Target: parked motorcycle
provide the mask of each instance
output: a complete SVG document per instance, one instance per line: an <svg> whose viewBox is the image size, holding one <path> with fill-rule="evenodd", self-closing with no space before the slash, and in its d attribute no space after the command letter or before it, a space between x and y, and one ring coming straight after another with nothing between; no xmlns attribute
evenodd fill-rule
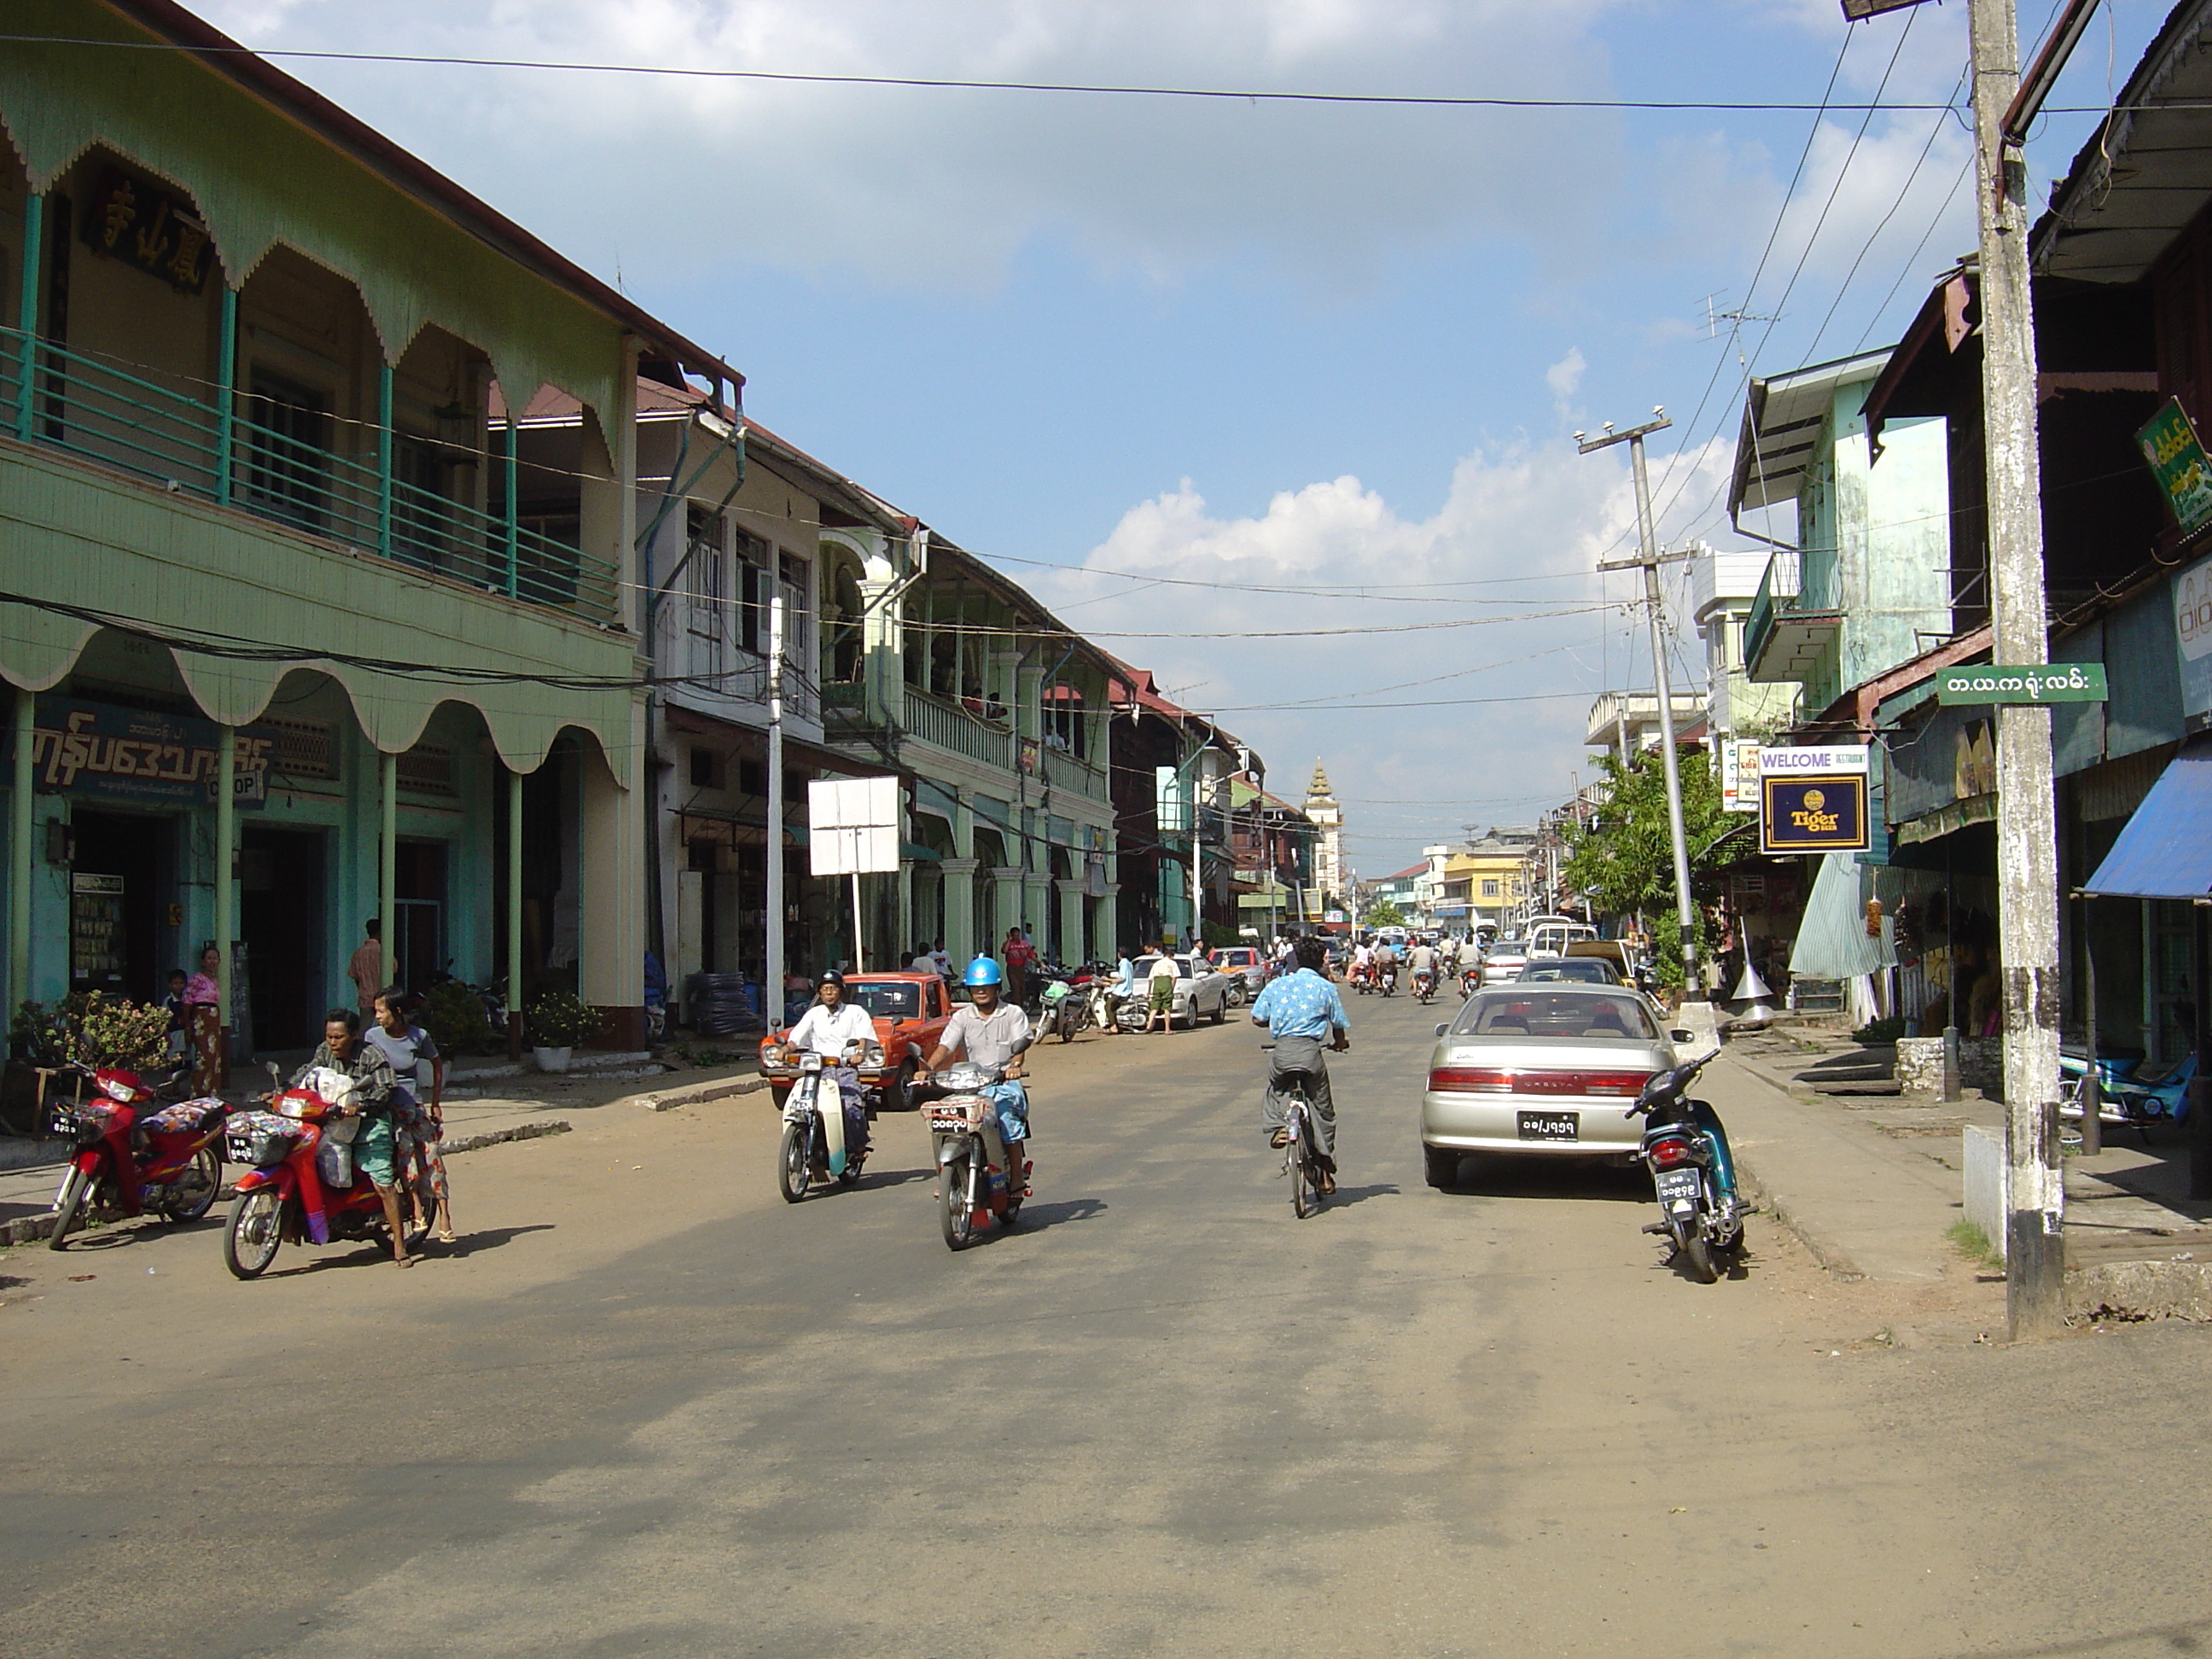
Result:
<svg viewBox="0 0 2212 1659"><path fill-rule="evenodd" d="M234 1113L226 1126L229 1161L251 1167L235 1183L236 1196L223 1237L225 1266L239 1279L255 1279L267 1270L283 1243L390 1241L383 1203L374 1184L353 1170L349 1141L359 1119L342 1115L343 1088L327 1083L325 1090L302 1086L276 1092L270 1109ZM427 1231L428 1216L418 1215L416 1222Z"/></svg>
<svg viewBox="0 0 2212 1659"><path fill-rule="evenodd" d="M2197 1067L2193 1052L2177 1063L2151 1068L2141 1060L2101 1055L2098 1062L2099 1121L2103 1124L2135 1128L2148 1139L2148 1126L2154 1121L2185 1122L2188 1112L2188 1088ZM2082 1114L2082 1088L2089 1067L2086 1052L2062 1048L2060 1060L2061 1086L2060 1116L2078 1121Z"/></svg>
<svg viewBox="0 0 2212 1659"><path fill-rule="evenodd" d="M213 1098L167 1103L137 1073L118 1069L70 1068L81 1089L89 1082L90 1091L52 1106L52 1133L71 1140L74 1147L53 1203L54 1225L47 1241L50 1249L61 1250L88 1210L95 1205L131 1218L153 1210L173 1224L197 1220L209 1211L222 1187L222 1133L228 1106ZM186 1073L180 1070L167 1081L173 1088Z"/></svg>
<svg viewBox="0 0 2212 1659"><path fill-rule="evenodd" d="M1010 1179L1008 1152L1000 1136L996 1109L982 1091L1003 1079L1003 1073L962 1060L939 1072L925 1087L930 1097L926 1108L938 1173L941 1227L948 1249L963 1250L981 1238L994 1223L1002 1229L1012 1227L1024 1199L1030 1166L1025 1161L1017 1178Z"/></svg>
<svg viewBox="0 0 2212 1659"><path fill-rule="evenodd" d="M849 1188L857 1184L866 1154L865 1149L847 1150L842 1091L823 1055L810 1050L799 1056L799 1075L787 1094L782 1107L783 1128L778 1158L778 1187L786 1202L797 1203L808 1195L817 1171ZM854 1041L844 1050L844 1062L858 1067L881 1066L884 1060L879 1045Z"/></svg>
<svg viewBox="0 0 2212 1659"><path fill-rule="evenodd" d="M1062 1042L1070 1042L1091 1023L1093 1010L1088 983L1079 987L1071 979L1055 979L1046 985L1042 994L1042 1010L1037 1027L1040 1035L1056 1035Z"/></svg>
<svg viewBox="0 0 2212 1659"><path fill-rule="evenodd" d="M1725 1260L1741 1247L1744 1218L1751 1212L1740 1198L1719 1118L1709 1103L1686 1098L1686 1088L1719 1052L1717 1048L1701 1058L1651 1075L1626 1115L1647 1117L1638 1155L1651 1173L1662 1220L1644 1225L1643 1231L1667 1237L1700 1283L1714 1283Z"/></svg>

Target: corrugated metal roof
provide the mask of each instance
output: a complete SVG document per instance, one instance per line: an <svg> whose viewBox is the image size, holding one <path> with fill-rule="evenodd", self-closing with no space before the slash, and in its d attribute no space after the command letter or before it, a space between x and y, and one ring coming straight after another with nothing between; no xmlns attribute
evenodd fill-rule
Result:
<svg viewBox="0 0 2212 1659"><path fill-rule="evenodd" d="M2081 890L2094 896L2195 901L2212 894L2212 738L2192 742L2169 763L2119 835L2112 849Z"/></svg>
<svg viewBox="0 0 2212 1659"><path fill-rule="evenodd" d="M1796 499L1838 387L1856 381L1876 380L1888 361L1891 347L1811 366L1752 381L1743 413L1729 502L1732 518L1744 508Z"/></svg>

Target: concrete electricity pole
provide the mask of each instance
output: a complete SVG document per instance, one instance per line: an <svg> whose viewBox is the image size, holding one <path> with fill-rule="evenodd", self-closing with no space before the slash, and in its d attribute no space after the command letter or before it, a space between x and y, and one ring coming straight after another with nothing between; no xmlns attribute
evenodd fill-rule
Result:
<svg viewBox="0 0 2212 1659"><path fill-rule="evenodd" d="M2048 635L2041 534L2034 343L2027 243L2027 180L2019 137L2040 104L2095 0L2074 0L2034 67L2031 91L2022 98L2014 0L1969 0L1975 128L1987 520L1995 661L2008 667L2045 663ZM2050 708L2040 705L2002 705L1996 708L1999 903L2008 1198L2006 1244L2008 1326L2014 1339L2055 1334L2063 1328L2063 1178L2058 1153L2058 896ZM1846 17L1869 16L1917 0L1843 0Z"/></svg>
<svg viewBox="0 0 2212 1659"><path fill-rule="evenodd" d="M769 646L767 671L769 718L767 728L767 828L765 854L765 956L763 994L765 1029L774 1032L784 1024L785 961L782 729L783 624L782 600L780 592L770 598L769 611Z"/></svg>
<svg viewBox="0 0 2212 1659"><path fill-rule="evenodd" d="M1664 639L1663 609L1658 573L1660 563L1688 557L1687 552L1662 556L1657 547L1650 504L1644 442L1646 434L1672 426L1662 410L1654 410L1655 419L1623 433L1607 431L1595 440L1577 433L1580 453L1587 454L1624 441L1630 445L1638 512L1641 551L1637 558L1601 562L1600 572L1633 568L1642 568L1660 724L1662 771L1666 791L1685 979L1683 995L1686 1004L1706 1002L1698 948L1695 901L1691 883L1672 708L1671 678ZM1620 719L1625 732L1626 703L1624 700Z"/></svg>

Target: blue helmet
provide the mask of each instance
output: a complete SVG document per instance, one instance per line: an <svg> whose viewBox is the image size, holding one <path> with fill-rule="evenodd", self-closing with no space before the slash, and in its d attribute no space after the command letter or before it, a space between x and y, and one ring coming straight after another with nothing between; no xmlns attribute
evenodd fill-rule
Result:
<svg viewBox="0 0 2212 1659"><path fill-rule="evenodd" d="M978 956L968 965L963 976L963 983L969 988L982 986L1000 987L1002 982L1002 971L998 961L988 956Z"/></svg>

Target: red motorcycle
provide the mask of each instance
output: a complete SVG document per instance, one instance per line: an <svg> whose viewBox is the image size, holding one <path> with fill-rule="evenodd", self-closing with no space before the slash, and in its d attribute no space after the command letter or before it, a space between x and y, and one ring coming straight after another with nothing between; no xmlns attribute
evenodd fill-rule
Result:
<svg viewBox="0 0 2212 1659"><path fill-rule="evenodd" d="M337 1103L313 1088L286 1088L275 1097L270 1109L236 1113L228 1123L228 1156L232 1163L252 1166L235 1183L236 1196L224 1234L224 1260L231 1273L242 1279L256 1279L267 1270L283 1243L366 1242L382 1238L387 1230L383 1202L374 1184L351 1168L351 1147L337 1139L338 1125L346 1121Z"/></svg>
<svg viewBox="0 0 2212 1659"><path fill-rule="evenodd" d="M60 1251L88 1209L96 1206L132 1218L153 1210L173 1224L197 1220L210 1209L222 1186L222 1161L218 1149L229 1107L219 1099L199 1099L164 1105L158 1093L132 1072L105 1068L79 1074L94 1085L90 1094L55 1106L51 1118L54 1133L74 1139L75 1148L53 1205L54 1225L47 1246Z"/></svg>

